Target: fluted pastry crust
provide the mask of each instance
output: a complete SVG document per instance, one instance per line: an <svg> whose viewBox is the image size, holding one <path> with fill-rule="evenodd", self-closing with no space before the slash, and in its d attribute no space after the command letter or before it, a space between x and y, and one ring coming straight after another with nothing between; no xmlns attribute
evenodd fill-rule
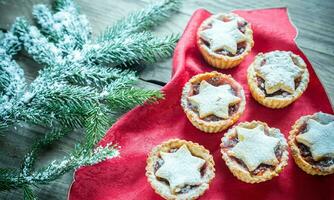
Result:
<svg viewBox="0 0 334 200"><path fill-rule="evenodd" d="M300 78L300 82L298 86L293 93L286 96L287 97L281 96L276 96L268 97L264 92L264 91L259 88L258 83L257 77L257 73L255 69L261 62L260 60L266 55L262 53L260 53L256 56L254 61L249 67L247 71L247 75L248 85L252 95L255 100L261 104L267 107L276 109L279 108L283 108L289 105L298 99L303 93L306 89L308 85L309 79L309 73L306 67L306 65L304 61L299 57L301 56L296 55L291 52L289 52L292 57L294 57L300 61L299 67L304 70ZM274 51L277 52L283 52L281 51Z"/></svg>
<svg viewBox="0 0 334 200"><path fill-rule="evenodd" d="M206 45L204 43L200 37L200 32L206 28L212 21L214 19L219 19L225 16L230 16L235 17L242 20L246 22L247 21L236 14L232 13L221 13L219 14L213 15L204 21L202 23L198 30L197 35L197 44L200 51L206 61L212 66L221 69L227 69L232 68L240 64L243 60L249 53L254 45L253 36L253 31L252 31L250 23L247 22L247 24L245 27L245 32L244 34L246 39L245 42L246 43L245 50L240 54L238 54L234 56L229 56L216 53L213 51Z"/></svg>
<svg viewBox="0 0 334 200"><path fill-rule="evenodd" d="M215 176L214 160L210 152L201 145L189 141L177 139L171 139L153 148L147 159L146 174L148 181L151 185L155 192L160 195L164 198L170 200L177 200L190 199L188 200L196 199L200 196L209 188L209 184ZM205 160L205 170L202 176L203 181L199 186L194 189L191 189L188 193L173 194L167 184L159 180L155 174L155 165L158 161L160 157L160 152L167 152L172 149L178 149L185 144L193 156L200 158Z"/></svg>
<svg viewBox="0 0 334 200"><path fill-rule="evenodd" d="M285 139L283 134L279 130L274 128L270 128L266 123L259 121L253 121L251 122L243 122L236 125L229 129L222 139L221 148L222 157L228 167L234 176L240 180L247 183L257 183L266 181L271 179L279 174L284 168L288 163L288 146ZM276 165L274 169L266 169L263 174L259 175L253 175L246 167L241 165L235 158L230 156L228 152L231 147L227 147L224 143L225 141L229 141L230 138L236 136L236 127L253 128L259 125L259 124L263 125L268 131L268 135L280 139L280 145L282 152L281 157L278 164Z"/></svg>
<svg viewBox="0 0 334 200"><path fill-rule="evenodd" d="M182 92L181 101L181 105L188 118L193 125L197 128L207 133L216 133L226 129L235 123L240 117L244 111L246 103L244 92L243 88L238 82L233 79L231 75L228 75L213 71L207 73L199 74L191 78L185 85ZM232 114L228 119L222 119L218 121L206 121L200 118L198 113L189 108L188 101L189 93L191 93L193 83L199 83L203 80L207 80L211 78L219 78L226 81L236 91L237 95L241 100L238 107L237 111Z"/></svg>
<svg viewBox="0 0 334 200"><path fill-rule="evenodd" d="M326 113L319 112L312 115L309 115L303 116L297 120L293 126L289 136L289 141L288 143L290 148L295 162L302 170L311 175L326 175L333 174L334 172L334 163L330 166L326 167L322 167L314 165L306 161L303 157L300 149L297 145L296 136L300 133L301 129L309 119L313 119L317 121L322 121L320 120L326 118L324 119L334 120L334 116ZM331 119L328 118L333 118Z"/></svg>

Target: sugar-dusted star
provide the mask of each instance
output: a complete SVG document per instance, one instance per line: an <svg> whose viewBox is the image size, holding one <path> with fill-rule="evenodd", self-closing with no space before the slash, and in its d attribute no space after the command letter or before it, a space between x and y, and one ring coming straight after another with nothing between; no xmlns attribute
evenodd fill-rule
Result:
<svg viewBox="0 0 334 200"><path fill-rule="evenodd" d="M288 52L273 52L271 53L267 53L265 59L266 57L266 62L264 65L257 68L258 75L265 80L265 89L268 94L271 94L279 90L285 91L292 94L295 90L295 79L302 74L303 70L299 66L295 65L291 57Z"/></svg>
<svg viewBox="0 0 334 200"><path fill-rule="evenodd" d="M164 162L161 167L157 170L156 175L161 178L168 180L172 192L176 192L186 185L198 185L202 182L200 168L205 164L205 160L194 156L193 157L191 153L188 149L186 145L182 145L177 151L173 153L169 153L161 152L161 157Z"/></svg>
<svg viewBox="0 0 334 200"><path fill-rule="evenodd" d="M210 49L214 51L225 49L232 53L232 54L236 54L237 50L237 43L247 40L244 34L238 29L238 24L237 20L233 20L226 22L220 21L222 20L213 19L212 22L212 27L204 30L200 32L200 36L203 40L207 41L210 45Z"/></svg>
<svg viewBox="0 0 334 200"><path fill-rule="evenodd" d="M317 121L310 119L307 123L307 127L309 129L305 133L297 135L296 139L298 142L303 144L309 147L312 155L313 159L317 161L324 157L334 157L334 121L327 124L322 124Z"/></svg>
<svg viewBox="0 0 334 200"><path fill-rule="evenodd" d="M204 80L200 84L199 93L196 95L188 97L189 100L192 104L197 106L200 118L203 118L213 114L214 115L221 118L226 119L229 117L229 105L233 105L241 101L241 99L233 94L231 86L227 84L218 86L217 87L210 84Z"/></svg>
<svg viewBox="0 0 334 200"><path fill-rule="evenodd" d="M259 125L252 129L237 127L236 129L239 141L228 153L230 155L242 160L250 171L253 171L261 164L275 165L278 164L278 161L275 154L275 148L279 143L279 139L273 137L267 136L264 132L264 125Z"/></svg>

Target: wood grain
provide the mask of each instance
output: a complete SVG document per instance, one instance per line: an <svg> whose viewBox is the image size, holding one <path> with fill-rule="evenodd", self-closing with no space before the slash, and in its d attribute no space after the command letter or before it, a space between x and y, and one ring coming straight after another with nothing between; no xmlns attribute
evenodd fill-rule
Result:
<svg viewBox="0 0 334 200"><path fill-rule="evenodd" d="M334 1L327 1L323 0L315 1L293 0L289 1L285 0L281 1L275 0L251 0L247 1L239 0L231 0L222 2L214 0L184 0L183 5L179 12L171 17L171 19L154 30L157 35L164 35L172 32L177 33L182 33L192 13L199 8L205 8L214 13L223 12L239 9L253 9L258 8L281 7L286 6L289 10L290 18L299 30L299 34L297 39L297 43L310 60L326 90L333 106L334 100L334 69L333 65L334 55L334 35L332 30L334 29ZM86 14L92 25L95 36L110 24L133 11L145 7L149 1L125 0L121 1L89 0L78 0L81 12ZM38 127L23 125L11 129L7 135L0 136L0 167L18 167L21 160L32 142L44 134L45 130ZM31 20L31 10L33 5L37 3L45 3L51 7L53 0L0 0L0 29L9 29L11 25L17 16L24 16ZM74 144L80 141L82 137L81 132L77 131L67 136L60 141L46 149L41 156L37 167L47 163L51 160L62 157L73 148ZM72 173L68 173L61 178L48 185L39 187L34 189L40 199L66 199L68 188L72 180ZM165 83L170 80L171 72L171 58L162 62L146 66L140 75L143 80L147 80L151 82L159 81ZM29 81L33 80L41 66L36 63L26 56L21 55L16 58L25 71L26 76ZM14 191L0 193L0 199L23 199L23 192L20 190L12 190ZM144 81L139 81L138 86L153 89L158 89L162 86Z"/></svg>

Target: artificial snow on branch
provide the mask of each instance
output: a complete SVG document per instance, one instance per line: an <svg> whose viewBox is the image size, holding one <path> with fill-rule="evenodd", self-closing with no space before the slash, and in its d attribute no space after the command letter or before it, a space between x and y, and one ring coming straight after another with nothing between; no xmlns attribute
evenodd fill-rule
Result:
<svg viewBox="0 0 334 200"><path fill-rule="evenodd" d="M0 46L0 131L15 122L12 115L13 109L15 109L17 104L20 104L20 97L23 94L26 87L26 82L24 77L24 73L22 68L20 68L16 62L12 60L12 56L20 49L19 40L11 33L5 33L1 39Z"/></svg>
<svg viewBox="0 0 334 200"><path fill-rule="evenodd" d="M133 33L140 32L147 30L157 25L162 21L168 18L173 12L178 10L181 2L180 0L163 0L142 10L132 13L128 16L116 22L113 26L106 28L98 38L99 42L107 41L112 39L122 37L126 38Z"/></svg>
<svg viewBox="0 0 334 200"><path fill-rule="evenodd" d="M162 38L155 37L151 33L147 32L142 32L138 33L134 33L126 37L122 37L102 42L95 44L90 44L85 47L83 51L83 56L86 60L89 63L98 61L106 63L110 63L114 66L123 64L123 65L139 63L144 61L152 63L164 58L170 57L172 53L176 43L178 39L178 35L173 35Z"/></svg>
<svg viewBox="0 0 334 200"><path fill-rule="evenodd" d="M37 199L32 190L38 184L46 184L58 178L67 172L83 165L91 165L118 155L118 147L112 143L103 147L95 145L104 135L106 131L116 119L118 115L138 105L146 103L152 103L164 97L159 91L147 90L134 87L134 83L138 80L137 73L131 65L156 62L171 55L178 39L178 35L171 35L164 37L155 36L147 30L166 18L179 7L179 0L163 0L116 22L114 26L109 27L96 39L92 39L92 31L86 16L80 14L72 0L56 0L54 12L45 5L35 5L33 9L33 16L36 22L36 26L29 24L25 18L19 16L9 32L0 37L0 133L5 134L6 128L22 122L47 127L50 131L34 144L24 158L20 169L0 169L0 191L22 188L25 199ZM83 141L67 156L39 169L35 169L34 165L42 148L48 145L70 133L76 129L83 130L85 136ZM30 84L26 82L22 68L13 60L13 56L20 50L21 44L29 55L36 61L44 66L39 72L37 77Z"/></svg>

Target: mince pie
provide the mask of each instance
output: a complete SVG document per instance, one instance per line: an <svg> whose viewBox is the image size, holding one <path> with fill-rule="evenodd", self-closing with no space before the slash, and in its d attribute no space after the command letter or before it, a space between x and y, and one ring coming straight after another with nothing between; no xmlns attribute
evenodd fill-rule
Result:
<svg viewBox="0 0 334 200"><path fill-rule="evenodd" d="M301 57L289 51L273 51L265 54L261 53L257 55L253 63L248 67L247 77L250 90L253 97L261 104L270 108L282 108L287 106L299 98L306 89L309 81L309 74L305 63Z"/></svg>
<svg viewBox="0 0 334 200"><path fill-rule="evenodd" d="M253 33L250 24L244 19L236 14L232 13L221 13L219 14L213 15L204 21L199 28L197 34L197 43L201 53L206 61L211 65L217 68L231 68L238 65L245 57L251 50L254 44L253 37Z"/></svg>
<svg viewBox="0 0 334 200"><path fill-rule="evenodd" d="M192 124L199 129L205 132L214 133L224 130L236 122L244 111L246 102L243 87L229 75L222 74L217 72L210 72L208 73L198 74L190 79L184 86L181 99L181 104L185 113Z"/></svg>
<svg viewBox="0 0 334 200"><path fill-rule="evenodd" d="M249 183L257 183L269 180L278 175L287 164L288 158L288 145L283 135L279 129L271 128L265 123L258 121L253 121L251 122L244 122L239 124L228 130L222 139L221 148L222 156L231 172L240 180Z"/></svg>
<svg viewBox="0 0 334 200"><path fill-rule="evenodd" d="M313 175L326 175L334 173L334 115L319 112L312 115L304 116L297 120L290 132L289 141L289 145L291 149L293 157L297 165L303 170L307 173Z"/></svg>
<svg viewBox="0 0 334 200"><path fill-rule="evenodd" d="M214 177L215 173L213 157L210 155L209 151L199 144L188 141L176 139L172 139L157 146L152 150L147 160L146 173L148 180L155 191L157 193L166 199L195 199L202 195L209 187L209 184Z"/></svg>

